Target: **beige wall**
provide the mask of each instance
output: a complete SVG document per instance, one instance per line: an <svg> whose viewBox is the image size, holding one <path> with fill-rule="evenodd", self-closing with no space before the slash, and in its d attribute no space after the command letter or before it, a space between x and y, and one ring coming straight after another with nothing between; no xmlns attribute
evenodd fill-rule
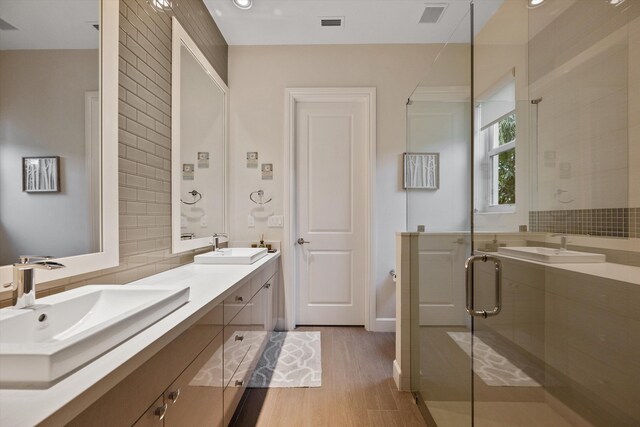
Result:
<svg viewBox="0 0 640 427"><path fill-rule="evenodd" d="M248 198L250 192L261 189L274 200L265 208L267 213L283 214L283 166L285 88L302 87L327 87L372 86L377 88L377 130L376 221L375 238L377 242L376 270L373 280L377 296L377 318L395 318L395 287L387 272L395 266L395 246L394 233L405 229L406 221L405 195L402 189L402 154L406 148L405 116L407 99L423 77L441 45L371 45L347 46L230 46L229 51L229 77L231 113L230 133L231 141L230 165L231 179L231 215L230 232L234 239L256 241L262 233L267 240L283 240L282 228L267 228L266 219L260 220L257 212L255 228L247 228L247 217L255 206ZM246 151L259 151L259 163L274 163L274 181L261 181L259 170L246 168Z"/></svg>
<svg viewBox="0 0 640 427"><path fill-rule="evenodd" d="M91 248L87 174L85 160L85 92L99 90L99 61L98 50L0 50L0 242L0 266L16 262L20 255L36 253L66 256L95 252L97 248ZM37 194L22 192L22 157L60 156L61 193Z"/></svg>

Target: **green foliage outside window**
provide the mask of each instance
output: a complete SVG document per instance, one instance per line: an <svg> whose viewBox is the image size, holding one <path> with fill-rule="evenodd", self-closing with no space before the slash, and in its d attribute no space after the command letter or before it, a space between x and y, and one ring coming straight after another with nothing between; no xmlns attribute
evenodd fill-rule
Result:
<svg viewBox="0 0 640 427"><path fill-rule="evenodd" d="M516 200L515 195L515 148L499 154L498 175L498 186L499 190L498 199L499 204L515 204ZM499 122L499 144L500 146L515 140L516 134L516 123L515 112Z"/></svg>

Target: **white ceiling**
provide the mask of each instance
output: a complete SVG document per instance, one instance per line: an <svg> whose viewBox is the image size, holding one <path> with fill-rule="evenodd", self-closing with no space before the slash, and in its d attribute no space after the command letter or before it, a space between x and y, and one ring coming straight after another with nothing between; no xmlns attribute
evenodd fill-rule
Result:
<svg viewBox="0 0 640 427"><path fill-rule="evenodd" d="M0 50L27 49L97 49L99 45L99 32L90 25L99 22L99 0L0 0L0 17L19 30L0 30Z"/></svg>
<svg viewBox="0 0 640 427"><path fill-rule="evenodd" d="M253 7L248 10L241 10L233 5L232 0L203 0L229 45L346 44L379 44L469 42L469 0L428 1L422 0L253 0ZM500 6L504 0L476 0L475 27L476 33ZM418 23L427 4L440 5L446 3L447 7L438 24L423 24ZM344 28L320 28L319 17L344 17Z"/></svg>

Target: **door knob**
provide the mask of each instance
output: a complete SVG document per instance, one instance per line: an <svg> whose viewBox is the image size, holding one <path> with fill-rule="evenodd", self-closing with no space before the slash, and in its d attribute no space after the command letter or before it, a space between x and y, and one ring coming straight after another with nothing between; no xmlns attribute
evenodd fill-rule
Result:
<svg viewBox="0 0 640 427"><path fill-rule="evenodd" d="M301 245L305 244L306 243L311 243L310 241L306 241L302 238L298 238L297 241L298 244Z"/></svg>

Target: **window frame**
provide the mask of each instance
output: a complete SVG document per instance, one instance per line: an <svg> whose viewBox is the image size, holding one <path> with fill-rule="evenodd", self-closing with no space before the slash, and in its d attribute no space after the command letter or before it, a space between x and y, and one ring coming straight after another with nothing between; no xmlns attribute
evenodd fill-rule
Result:
<svg viewBox="0 0 640 427"><path fill-rule="evenodd" d="M515 109L501 117L481 131L483 135L485 149L484 156L488 166L488 177L486 185L486 189L485 212L491 213L492 212L515 212L517 203L507 204L501 204L497 203L499 195L498 162L494 162L494 158L508 151L514 150L514 155L516 155L517 137L502 145L496 145L499 137L499 131L498 126L500 121L512 115L516 118L516 127L518 122Z"/></svg>

